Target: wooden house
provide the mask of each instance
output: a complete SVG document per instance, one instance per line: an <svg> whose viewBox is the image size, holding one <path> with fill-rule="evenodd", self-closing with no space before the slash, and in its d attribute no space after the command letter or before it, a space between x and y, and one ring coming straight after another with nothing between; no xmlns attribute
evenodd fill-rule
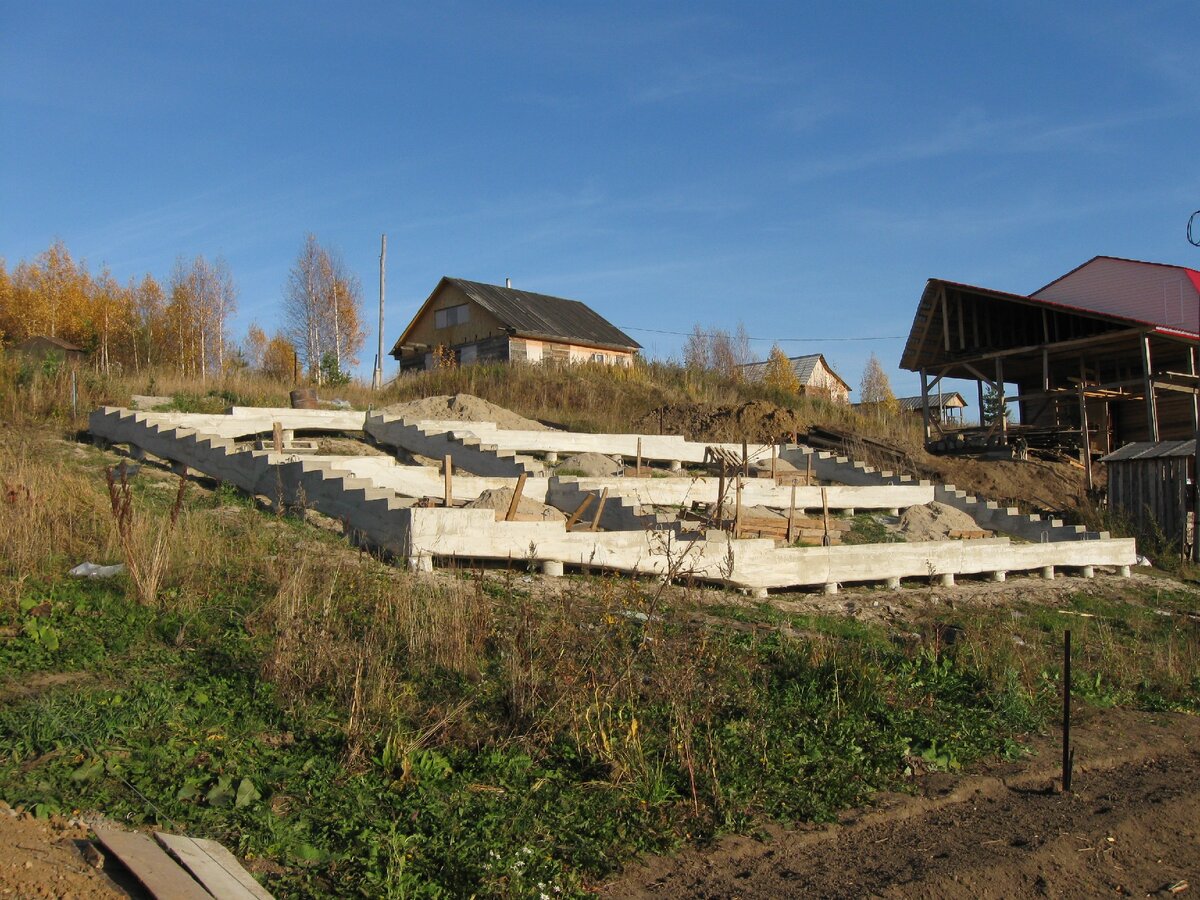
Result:
<svg viewBox="0 0 1200 900"><path fill-rule="evenodd" d="M433 368L450 355L459 366L488 361L539 363L550 362L590 362L622 366L631 365L640 345L582 302L515 289L443 276L395 344L390 354L400 363L401 372Z"/></svg>
<svg viewBox="0 0 1200 900"><path fill-rule="evenodd" d="M35 335L11 347L12 351L40 364L46 359L56 357L70 365L77 365L86 359L87 351L76 345L58 338L46 335Z"/></svg>
<svg viewBox="0 0 1200 900"><path fill-rule="evenodd" d="M962 425L964 418L964 410L969 405L960 392L945 392L931 393L928 398L928 406L931 415L936 417L943 424ZM925 405L923 398L918 394L917 396L897 398L897 404L902 412L922 416Z"/></svg>
<svg viewBox="0 0 1200 900"><path fill-rule="evenodd" d="M803 396L826 397L837 402L845 403L849 401L850 386L836 373L821 353L787 358L800 384L799 393ZM764 377L768 366L768 361L745 364L741 368L743 375L748 381L758 381Z"/></svg>
<svg viewBox="0 0 1200 900"><path fill-rule="evenodd" d="M1075 436L1090 469L1091 453L1108 453L1129 442L1189 438L1196 432L1200 389L1197 350L1200 343L1200 272L1185 267L1099 256L1027 296L937 279L927 281L901 360L901 368L920 373L925 411L942 378L976 380L982 410L985 385L997 393L1001 402L1019 404L1020 429ZM989 439L1007 446L1010 424L998 416ZM926 441L931 444L931 430L937 418L926 414ZM1016 395L1006 391L1006 385L1016 385Z"/></svg>

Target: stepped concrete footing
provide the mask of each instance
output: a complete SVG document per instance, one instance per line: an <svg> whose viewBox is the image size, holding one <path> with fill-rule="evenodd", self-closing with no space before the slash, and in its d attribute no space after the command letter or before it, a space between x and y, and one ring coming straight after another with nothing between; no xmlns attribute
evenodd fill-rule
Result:
<svg viewBox="0 0 1200 900"><path fill-rule="evenodd" d="M496 521L494 510L415 506L416 498L434 495L429 486L441 480L437 472L411 473L386 458L306 457L240 448L231 438L205 431L207 417L175 416L170 420L116 408L103 408L89 415L89 428L98 441L130 445L168 462L176 471L192 471L287 505L301 505L344 523L355 538L408 563L413 572L430 572L436 560L528 561L550 574L566 565L664 578L671 575L758 593L772 589L808 588L837 591L839 583L887 583L939 573L942 586L953 586L956 575L984 576L993 572L1027 572L1062 566L1089 576L1096 565L1129 567L1136 558L1132 539L1105 539L1013 544L1008 538L820 547L781 547L772 539L735 539L723 532L683 533L654 518L658 513L639 512L642 528L597 532L566 531L563 521ZM642 504L667 495L653 493L662 482L708 491L715 479L659 479L601 480L610 493L605 509L638 511ZM590 479L528 479L524 494L577 508L583 493L598 493ZM514 484L512 478L467 478L454 480L456 498ZM838 490L845 501L865 491L931 491L928 485L905 485L826 488L830 502ZM775 489L790 496L791 487L778 488L768 479L750 479L744 487L743 502L753 504L756 490L769 499ZM809 508L820 502L820 488L798 487L796 506L803 495ZM897 501L845 502L841 508L888 509ZM217 432L238 433L256 425L218 423Z"/></svg>

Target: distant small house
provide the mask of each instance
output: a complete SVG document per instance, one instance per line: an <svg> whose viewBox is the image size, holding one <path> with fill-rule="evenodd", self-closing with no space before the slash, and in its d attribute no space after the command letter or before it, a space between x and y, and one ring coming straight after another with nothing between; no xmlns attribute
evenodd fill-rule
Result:
<svg viewBox="0 0 1200 900"><path fill-rule="evenodd" d="M963 424L963 412L968 405L963 396L957 392L931 393L929 397L930 414L944 424ZM922 398L919 396L897 398L897 404L902 411L920 416L922 412Z"/></svg>
<svg viewBox="0 0 1200 900"><path fill-rule="evenodd" d="M399 361L401 372L433 368L439 364L438 353L451 354L456 364L465 365L488 361L525 362L592 362L629 367L640 345L582 302L455 278L443 277L395 344L390 355Z"/></svg>
<svg viewBox="0 0 1200 900"><path fill-rule="evenodd" d="M13 346L11 351L40 363L46 359L55 356L60 357L65 363L76 365L83 361L87 355L84 349L68 342L52 336L38 335L29 338Z"/></svg>
<svg viewBox="0 0 1200 900"><path fill-rule="evenodd" d="M849 399L850 387L829 365L821 353L787 358L799 382L801 396L821 396L846 404ZM768 361L747 364L741 367L744 377L750 381L759 381L766 375Z"/></svg>

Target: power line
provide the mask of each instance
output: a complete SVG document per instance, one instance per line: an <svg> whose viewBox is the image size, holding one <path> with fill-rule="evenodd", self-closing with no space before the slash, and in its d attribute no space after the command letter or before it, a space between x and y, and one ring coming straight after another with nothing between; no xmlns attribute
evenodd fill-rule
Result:
<svg viewBox="0 0 1200 900"><path fill-rule="evenodd" d="M907 338L907 335L895 335L893 336L839 337L777 338L747 337L746 339L752 341L787 343L838 342L900 340ZM617 326L624 330L628 330L667 335L689 337L695 335L708 338L720 336L738 337L729 333L683 332L628 326Z"/></svg>

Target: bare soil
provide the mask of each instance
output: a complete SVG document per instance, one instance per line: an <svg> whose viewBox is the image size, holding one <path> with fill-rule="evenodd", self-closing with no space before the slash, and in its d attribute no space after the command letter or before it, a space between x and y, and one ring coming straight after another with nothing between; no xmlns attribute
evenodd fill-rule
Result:
<svg viewBox="0 0 1200 900"><path fill-rule="evenodd" d="M412 419L457 420L468 422L494 422L499 428L517 430L552 430L541 422L523 417L503 407L469 394L461 393L453 395L440 395L394 404L381 411L387 414Z"/></svg>
<svg viewBox="0 0 1200 900"><path fill-rule="evenodd" d="M761 839L730 836L711 847L636 863L602 887L608 897L845 897L1000 898L1023 897L1171 896L1200 888L1200 718L1180 715L1085 709L1074 718L1072 733L1076 752L1072 794L1057 791L1061 734L1056 730L1035 740L1035 755L1029 762L985 765L964 776L932 774L917 778L912 795L881 794L873 807L847 812L835 825L772 830Z"/></svg>

